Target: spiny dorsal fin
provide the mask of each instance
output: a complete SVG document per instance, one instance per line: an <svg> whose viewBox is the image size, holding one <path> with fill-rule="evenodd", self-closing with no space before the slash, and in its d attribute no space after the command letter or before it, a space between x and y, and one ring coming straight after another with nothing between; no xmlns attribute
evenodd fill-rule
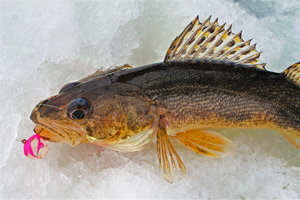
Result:
<svg viewBox="0 0 300 200"><path fill-rule="evenodd" d="M283 74L285 74L287 78L288 78L294 82L296 84L300 86L300 62L299 62L297 63L296 63L289 67L285 70L284 69Z"/></svg>
<svg viewBox="0 0 300 200"><path fill-rule="evenodd" d="M172 43L167 52L164 62L179 61L191 61L214 62L243 65L249 67L254 67L265 70L265 63L262 63L259 59L261 52L257 52L255 45L250 46L250 40L245 42L244 41L241 36L241 32L234 34L231 31L231 25L225 30L225 24L219 26L218 19L210 23L211 16L202 23L198 21L198 15Z"/></svg>

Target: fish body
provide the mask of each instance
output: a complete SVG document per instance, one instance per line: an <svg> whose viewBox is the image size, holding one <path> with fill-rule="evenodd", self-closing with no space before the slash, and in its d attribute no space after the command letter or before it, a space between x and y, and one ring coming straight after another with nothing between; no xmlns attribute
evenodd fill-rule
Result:
<svg viewBox="0 0 300 200"><path fill-rule="evenodd" d="M131 152L143 150L157 137L157 151L161 170L166 180L172 182L181 178L187 173L184 165L169 139L171 137L194 152L211 157L221 157L233 154L234 145L229 139L210 129L215 128L255 128L276 130L291 144L300 149L300 64L296 63L281 73L269 72L259 60L259 54L255 49L255 45L250 46L250 41L243 42L240 33L236 35L231 33L231 27L225 30L224 25L219 26L216 21L210 23L210 18L202 23L196 18L187 27L172 43L166 55L164 62L132 68L128 65L121 66L105 71L99 71L81 80L68 84L62 88L58 95L41 102L34 109L30 118L37 124L35 132L40 134L44 139L54 142L63 142L76 146L83 142L92 143L123 152Z"/></svg>
<svg viewBox="0 0 300 200"><path fill-rule="evenodd" d="M284 132L288 132L296 137L300 137L300 96L299 87L286 78L285 74L272 72L259 69L225 64L213 63L198 63L172 62L170 63L160 63L121 72L115 74L116 78L116 82L128 84L137 86L141 93L145 94L152 99L157 99L170 113L168 120L170 125L168 129L170 134L175 134L178 130L185 131L195 127L200 128L266 128Z"/></svg>

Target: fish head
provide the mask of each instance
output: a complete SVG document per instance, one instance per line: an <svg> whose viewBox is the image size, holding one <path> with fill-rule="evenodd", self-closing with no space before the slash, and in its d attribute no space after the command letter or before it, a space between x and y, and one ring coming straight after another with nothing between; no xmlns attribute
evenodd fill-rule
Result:
<svg viewBox="0 0 300 200"><path fill-rule="evenodd" d="M114 144L123 142L142 131L150 128L153 124L156 118L155 105L145 96L136 93L138 89L130 85L118 83L112 83L106 80L93 79L87 81L71 83L61 89L58 95L49 98L36 105L31 114L31 119L36 125L34 131L46 140L53 142L60 142L69 144L72 146L76 146L83 142L96 143L99 145L107 146Z"/></svg>

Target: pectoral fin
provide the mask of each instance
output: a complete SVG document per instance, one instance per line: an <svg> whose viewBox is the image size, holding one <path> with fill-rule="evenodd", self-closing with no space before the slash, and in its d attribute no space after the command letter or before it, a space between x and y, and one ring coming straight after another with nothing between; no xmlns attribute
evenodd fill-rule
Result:
<svg viewBox="0 0 300 200"><path fill-rule="evenodd" d="M291 135L286 134L281 132L278 133L293 146L297 148L298 149L300 149L300 140L295 137L294 137Z"/></svg>
<svg viewBox="0 0 300 200"><path fill-rule="evenodd" d="M223 157L231 155L233 155L235 146L229 139L224 136L223 136L218 133L213 131L195 130L191 130L184 132L178 133L174 136L174 139L189 149L197 153L198 154L200 154L212 157Z"/></svg>
<svg viewBox="0 0 300 200"><path fill-rule="evenodd" d="M159 162L159 166L161 170L164 175L164 177L168 182L173 183L173 182L182 178L186 175L186 170L185 166L180 158L177 153L175 149L170 141L166 131L166 127L164 123L161 121L159 123L159 129L157 133L157 151Z"/></svg>

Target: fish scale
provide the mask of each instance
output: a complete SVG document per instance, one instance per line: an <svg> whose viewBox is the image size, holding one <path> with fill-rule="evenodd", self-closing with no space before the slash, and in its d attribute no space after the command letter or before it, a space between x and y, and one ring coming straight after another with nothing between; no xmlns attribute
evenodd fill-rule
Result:
<svg viewBox="0 0 300 200"><path fill-rule="evenodd" d="M152 72L156 69L152 67L153 71L149 72L150 76L143 75L144 80L146 76L149 83L149 88L143 84L144 92L150 96L158 96L171 111L173 116L172 121L176 124L180 124L179 121L186 123L182 118L189 119L187 118L199 119L194 121L198 124L203 124L207 127L213 127L224 128L232 127L247 128L251 127L264 128L269 128L274 125L267 121L261 121L252 118L261 114L261 118L267 119L278 116L281 112L285 113L286 119L280 118L277 119L278 126L289 121L289 126L294 127L300 130L300 114L299 110L293 110L297 105L292 104L287 101L287 95L294 95L289 98L295 99L295 104L299 103L300 96L298 92L299 88L293 88L292 83L285 79L281 79L282 76L278 76L279 80L275 82L282 87L274 86L274 73L270 73L263 71L252 69L253 73L257 73L256 77L249 80L244 80L246 75L234 73L235 77L229 73L228 67L220 66L220 71L227 71L227 73L221 73L206 71L203 66L199 68L198 64L190 64L195 66L200 75L194 74L194 77L183 75L173 75L170 71L175 68L174 65L169 65L171 70L162 69L157 65L157 73L162 75L162 81ZM194 105L193 110L197 109L197 113L193 113L191 109L186 110L184 115L181 110L189 107L189 105ZM123 80L121 74L119 81L130 84L132 84L132 79L128 80ZM159 71L166 71L172 79L168 79ZM157 83L156 87L152 85L151 77L153 77ZM271 95L266 97L266 93L275 95L281 98L275 98ZM242 118L248 119L241 124L240 119ZM268 74L270 81L266 80L266 74ZM196 83L192 78L199 80ZM276 107L279 113L274 112ZM184 68L184 65L177 68ZM284 91L283 88L290 88ZM211 118L205 115L214 116ZM137 78L141 75L137 73ZM173 78L178 76L178 80ZM134 79L137 83L141 82ZM250 73L242 70L241 73L245 72ZM179 72L174 70L176 74ZM221 76L217 77L218 73ZM150 89L153 87L157 89ZM217 113L211 111L218 111ZM199 120L204 119L205 121Z"/></svg>
<svg viewBox="0 0 300 200"><path fill-rule="evenodd" d="M202 63L193 63L176 62L172 63L160 63L144 67L137 69L127 70L126 73L119 72L117 82L132 84L142 89L147 94L154 96L158 94L152 91L163 91L169 88L196 86L204 86L226 90L245 95L249 95L259 99L273 103L286 109L300 119L300 98L299 87L288 80L280 73L276 73L253 68L237 67L234 65L200 62ZM165 94L160 97L165 99ZM126 75L130 73L130 77ZM182 95L180 92L178 95Z"/></svg>

